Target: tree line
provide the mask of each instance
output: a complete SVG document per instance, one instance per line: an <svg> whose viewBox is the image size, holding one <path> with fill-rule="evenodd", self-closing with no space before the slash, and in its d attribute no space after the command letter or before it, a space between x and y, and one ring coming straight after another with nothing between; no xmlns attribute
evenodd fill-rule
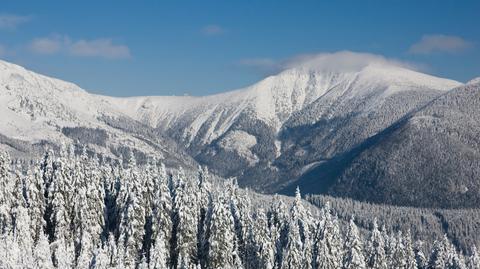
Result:
<svg viewBox="0 0 480 269"><path fill-rule="evenodd" d="M11 161L8 154L0 152L0 268L146 268L153 269L176 268L272 268L287 269L346 268L480 268L480 256L474 245L470 255L462 255L445 236L436 240L429 252L424 252L421 241L414 241L409 232L389 232L374 221L368 233L359 232L355 218L351 217L347 225L343 225L327 203L317 212L312 210L301 197L298 188L294 200L276 196L263 203L254 203L255 196L238 187L234 179L214 183L206 167L194 172L177 169L169 171L155 159L150 159L146 165L137 165L133 155L125 162L108 160L96 155L90 157L84 148L78 155L73 147L63 147L57 155L48 150L42 159L25 165Z"/></svg>

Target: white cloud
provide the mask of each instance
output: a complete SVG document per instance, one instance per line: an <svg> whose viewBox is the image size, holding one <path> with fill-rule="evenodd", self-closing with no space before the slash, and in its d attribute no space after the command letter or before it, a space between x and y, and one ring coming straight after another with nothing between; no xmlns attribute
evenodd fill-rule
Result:
<svg viewBox="0 0 480 269"><path fill-rule="evenodd" d="M10 14L0 14L0 29L12 30L14 29L21 24L25 23L31 20L31 16L22 16Z"/></svg>
<svg viewBox="0 0 480 269"><path fill-rule="evenodd" d="M112 39L104 38L89 40L80 39L80 40L74 41L67 36L54 35L47 37L34 39L30 44L29 47L32 52L39 54L46 54L46 55L59 53L63 53L74 56L81 57L95 57L111 59L121 59L130 58L131 56L129 48L125 45L114 44Z"/></svg>
<svg viewBox="0 0 480 269"><path fill-rule="evenodd" d="M244 59L239 62L240 65L254 68L264 73L272 74L280 72L287 69L296 68L306 68L318 70L339 71L345 72L352 71L358 71L367 66L373 64L385 64L403 67L414 70L423 70L426 68L421 65L394 59L387 58L383 56L369 53L360 53L349 51L338 51L340 52L328 53L304 54L295 56L281 60L275 60L268 58Z"/></svg>
<svg viewBox="0 0 480 269"><path fill-rule="evenodd" d="M113 59L123 59L131 57L129 48L124 45L114 45L111 39L96 39L94 40L80 40L73 43L69 46L69 52L73 55L77 56L96 57L101 57Z"/></svg>
<svg viewBox="0 0 480 269"><path fill-rule="evenodd" d="M212 36L224 34L226 31L224 28L218 25L216 25L212 24L214 25L209 25L205 26L201 29L201 33L207 36Z"/></svg>
<svg viewBox="0 0 480 269"><path fill-rule="evenodd" d="M456 36L436 34L434 35L424 35L418 42L414 44L410 47L409 52L413 54L428 54L436 52L442 52L453 53L460 52L472 47L473 45L472 43L460 37Z"/></svg>
<svg viewBox="0 0 480 269"><path fill-rule="evenodd" d="M53 36L51 37L41 38L37 38L32 41L29 47L30 47L31 51L32 51L39 54L44 54L48 55L57 53L61 50L63 46L69 42L67 38L65 37L57 36Z"/></svg>

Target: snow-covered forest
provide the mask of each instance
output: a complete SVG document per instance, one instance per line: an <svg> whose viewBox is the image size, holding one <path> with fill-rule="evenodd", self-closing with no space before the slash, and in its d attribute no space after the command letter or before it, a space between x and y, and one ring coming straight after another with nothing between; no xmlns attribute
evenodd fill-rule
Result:
<svg viewBox="0 0 480 269"><path fill-rule="evenodd" d="M408 231L388 233L374 221L369 231L357 228L353 215L347 225L343 225L327 204L317 212L302 199L298 190L293 202L279 196L260 202L246 190L238 188L234 180L215 182L205 168L199 168L196 174L178 169L167 172L163 165L152 159L145 165L137 165L133 157L124 163L87 155L86 151L76 155L73 147L61 150L56 157L52 151L47 151L41 161L28 163L12 162L8 154L0 153L0 268L261 268L480 268L479 252L472 246L470 253L459 253L446 236L434 242L432 249L426 250L421 241L413 240Z"/></svg>

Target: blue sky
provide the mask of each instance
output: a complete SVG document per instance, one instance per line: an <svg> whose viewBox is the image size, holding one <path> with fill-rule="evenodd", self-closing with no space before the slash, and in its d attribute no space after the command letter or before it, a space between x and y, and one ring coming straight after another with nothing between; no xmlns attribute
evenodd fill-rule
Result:
<svg viewBox="0 0 480 269"><path fill-rule="evenodd" d="M13 1L3 1L0 10L0 58L19 64L38 72L76 83L92 92L117 96L150 95L205 95L243 87L253 83L275 70L277 63L302 55L347 50L372 53L421 66L427 73L463 81L480 75L480 1L359 1L119 1Z"/></svg>

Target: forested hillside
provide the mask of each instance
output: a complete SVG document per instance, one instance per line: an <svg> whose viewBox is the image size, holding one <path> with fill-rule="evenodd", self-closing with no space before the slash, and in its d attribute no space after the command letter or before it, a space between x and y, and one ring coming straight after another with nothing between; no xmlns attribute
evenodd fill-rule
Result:
<svg viewBox="0 0 480 269"><path fill-rule="evenodd" d="M436 239L446 234L451 241L458 247L467 253L472 245L479 245L480 241L480 209L446 209L420 208L373 204L373 203L362 202L347 198L338 198L322 195L307 195L306 200L321 208L325 206L327 203L331 206L332 212L345 222L349 220L351 216L356 216L355 219L359 228L369 229L373 224L373 220L376 218L378 223L385 227L387 231L410 230L412 237L422 239L427 244L431 243Z"/></svg>
<svg viewBox="0 0 480 269"><path fill-rule="evenodd" d="M8 155L0 154L0 268L467 268L478 268L480 260L475 248L466 256L456 250L446 236L437 238L431 250L424 251L420 241L415 242L408 231L388 232L373 220L369 232L359 232L355 219L351 217L348 225L343 225L327 203L319 213L309 210L298 191L293 203L286 203L278 195L261 206L251 200L254 196L236 186L235 179L212 185L207 169L200 169L194 174L180 170L167 173L164 166L151 159L146 166L136 165L133 157L126 163L113 162L89 156L85 152L76 156L73 149L61 151L57 157L49 150L39 162L27 164L11 161Z"/></svg>
<svg viewBox="0 0 480 269"><path fill-rule="evenodd" d="M480 203L480 138L480 83L472 82L464 86L453 89L433 100L423 107L405 117L344 155L328 160L318 166L289 189L292 193L297 185L313 194L326 193L333 196L347 197L361 201L402 206L458 209L467 208L476 209Z"/></svg>

